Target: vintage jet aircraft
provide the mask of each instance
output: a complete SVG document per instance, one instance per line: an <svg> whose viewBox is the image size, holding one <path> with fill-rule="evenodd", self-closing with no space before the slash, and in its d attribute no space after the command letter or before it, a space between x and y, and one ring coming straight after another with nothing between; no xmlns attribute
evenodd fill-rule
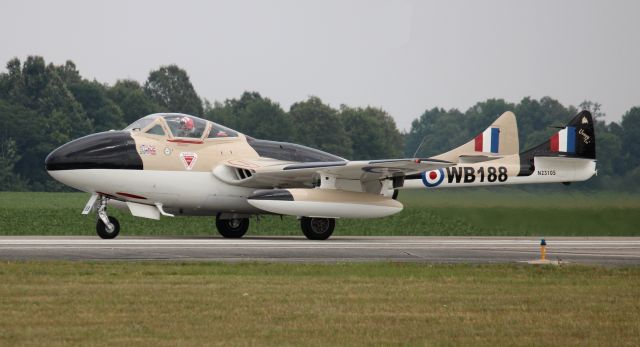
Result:
<svg viewBox="0 0 640 347"><path fill-rule="evenodd" d="M117 219L107 215L107 206L126 208L135 216L156 219L162 216L189 215L215 215L217 228L222 237L241 238L249 228L249 216L263 214L299 216L303 233L308 239L321 240L329 238L334 230L336 218L368 218L388 216L400 212L404 206L395 199L399 189L425 189L533 183L568 182L587 180L596 173L595 137L592 115L587 111L582 111L548 140L520 154L515 114L507 112L471 141L446 153L430 158L393 159L350 161L329 153L296 144L255 139L218 124L189 115L172 113L152 114L138 120L121 131L111 131L94 134L69 142L50 153L45 162L46 169L53 178L67 185L92 194L82 214L97 210L97 234L104 239L115 238L121 229Z"/></svg>

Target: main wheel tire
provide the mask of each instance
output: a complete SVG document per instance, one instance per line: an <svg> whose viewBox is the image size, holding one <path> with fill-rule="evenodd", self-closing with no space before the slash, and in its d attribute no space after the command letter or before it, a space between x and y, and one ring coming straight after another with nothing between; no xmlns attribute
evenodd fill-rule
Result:
<svg viewBox="0 0 640 347"><path fill-rule="evenodd" d="M313 240L325 240L329 238L332 234L334 230L335 226L335 219L331 218L301 217L301 228L303 233L308 239Z"/></svg>
<svg viewBox="0 0 640 347"><path fill-rule="evenodd" d="M96 231L99 237L103 239L112 239L118 236L120 230L120 226L119 222L115 217L109 216L108 218L111 223L114 227L112 231L109 231L106 226L102 220L98 218L96 225Z"/></svg>
<svg viewBox="0 0 640 347"><path fill-rule="evenodd" d="M222 219L216 218L216 226L219 233L225 238L242 238L246 233L248 229L249 225L249 218L226 219Z"/></svg>

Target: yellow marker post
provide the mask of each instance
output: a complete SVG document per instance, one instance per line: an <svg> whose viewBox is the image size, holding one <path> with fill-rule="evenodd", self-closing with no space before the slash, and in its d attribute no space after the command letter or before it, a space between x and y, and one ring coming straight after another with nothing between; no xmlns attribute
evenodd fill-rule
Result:
<svg viewBox="0 0 640 347"><path fill-rule="evenodd" d="M540 244L541 256L541 261L545 261L546 259L546 243L545 239L542 239Z"/></svg>

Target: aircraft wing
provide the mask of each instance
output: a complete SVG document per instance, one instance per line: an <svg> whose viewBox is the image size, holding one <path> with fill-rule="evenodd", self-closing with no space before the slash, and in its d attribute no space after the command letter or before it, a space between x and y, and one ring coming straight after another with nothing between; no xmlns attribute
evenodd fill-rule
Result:
<svg viewBox="0 0 640 347"><path fill-rule="evenodd" d="M371 181L378 181L396 176L402 176L452 166L456 164L447 161L432 159L422 159L416 158L375 160L320 162L291 162L261 158L250 160L231 160L213 169L214 175L228 183L240 186L258 188L313 187L320 177L324 175L340 180L356 180L364 184Z"/></svg>

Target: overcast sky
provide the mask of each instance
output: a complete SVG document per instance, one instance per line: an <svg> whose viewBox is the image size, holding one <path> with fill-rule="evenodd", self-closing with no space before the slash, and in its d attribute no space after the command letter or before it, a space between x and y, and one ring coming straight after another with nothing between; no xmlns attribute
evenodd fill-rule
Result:
<svg viewBox="0 0 640 347"><path fill-rule="evenodd" d="M174 63L187 70L199 95L211 101L239 97L244 90L255 90L279 103L286 110L293 103L314 94L336 108L341 104L382 107L393 116L401 129L408 129L412 120L433 106L465 110L476 102L493 96L515 102L526 96L537 98L548 95L567 105L576 105L586 99L601 102L609 120L618 120L627 109L640 103L640 1L513 1L299 1L44 1L20 0L0 2L0 63L5 64L10 58L41 54L49 62L60 64L69 59L74 61L83 76L112 84L118 79L129 78L144 82L150 70Z"/></svg>

